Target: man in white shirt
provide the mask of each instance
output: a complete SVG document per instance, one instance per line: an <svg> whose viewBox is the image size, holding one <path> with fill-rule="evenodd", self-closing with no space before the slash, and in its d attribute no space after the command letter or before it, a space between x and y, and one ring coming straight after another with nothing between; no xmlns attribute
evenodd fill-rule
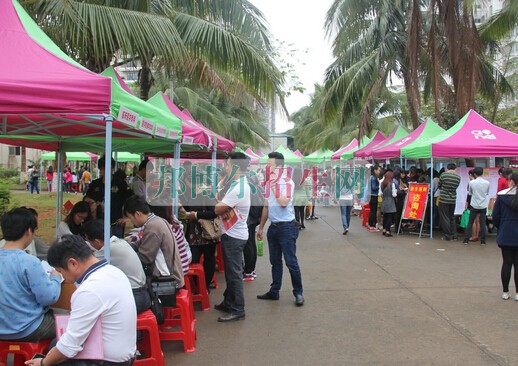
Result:
<svg viewBox="0 0 518 366"><path fill-rule="evenodd" d="M490 183L482 177L483 175L483 168L477 166L474 170L475 179L469 182L469 195L471 195L470 212L468 225L466 228L465 237L463 244L468 245L472 232L472 227L477 215L479 215L480 225L480 229L479 236L481 245L486 245L486 216L489 199L489 195Z"/></svg>
<svg viewBox="0 0 518 366"><path fill-rule="evenodd" d="M227 287L224 293L224 301L214 307L218 310L228 314L218 317L218 322L227 322L245 318L242 257L243 259L243 250L248 239L248 231L247 220L250 208L250 188L246 176L248 161L244 153L230 152L225 162L225 168L227 175L227 182L231 183L222 200L215 207L215 213L221 217L223 221L222 249L225 266L225 278Z"/></svg>
<svg viewBox="0 0 518 366"><path fill-rule="evenodd" d="M268 244L272 269L272 283L269 291L256 297L262 300L278 300L282 283L283 267L283 256L290 273L296 306L303 306L304 302L301 272L296 255L296 242L299 233L295 220L293 205L294 183L284 166L284 156L278 152L268 153L268 166L270 173L267 182L266 190L267 194L256 239L262 240L265 223L269 219L271 223L267 233Z"/></svg>
<svg viewBox="0 0 518 366"><path fill-rule="evenodd" d="M48 253L48 262L69 282L75 282L78 287L71 299L71 311L67 329L56 344L44 358L27 361L27 364L37 366L72 365L79 363L84 364L85 360L77 360L73 359L79 352L83 350L83 346L99 317L102 329L104 360L86 360L88 365L132 366L136 349L136 322L137 314L129 280L123 272L117 268L108 264L106 260L100 261L94 257L91 250L81 236L67 235L52 245Z"/></svg>
<svg viewBox="0 0 518 366"><path fill-rule="evenodd" d="M113 235L110 239L110 263L124 272L130 282L138 314L151 308L151 300L148 289L146 285L146 276L138 256L129 243ZM92 220L82 225L81 232L85 240L98 252L102 252L104 258L104 225L102 220Z"/></svg>
<svg viewBox="0 0 518 366"><path fill-rule="evenodd" d="M134 193L135 194L147 200L146 178L146 174L148 165L149 163L149 169L152 170L154 166L148 159L143 159L139 165L138 170L130 186Z"/></svg>

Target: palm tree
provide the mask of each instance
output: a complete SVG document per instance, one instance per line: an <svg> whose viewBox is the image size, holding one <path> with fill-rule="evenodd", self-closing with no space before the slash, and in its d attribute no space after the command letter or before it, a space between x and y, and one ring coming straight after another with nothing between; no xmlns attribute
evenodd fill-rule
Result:
<svg viewBox="0 0 518 366"><path fill-rule="evenodd" d="M326 87L328 91L323 111L326 121L332 120L339 116L343 126L352 115L360 115L359 138L370 133L374 112L381 96L386 94L388 83L393 76L402 79L405 87L412 125L417 128L419 122L417 114L420 99L418 83L421 25L420 11L414 11L414 7L420 8L421 1L413 0L400 1L390 0L386 1L354 0L336 0L327 12L326 27L328 36L334 36L334 52L336 60L326 71Z"/></svg>
<svg viewBox="0 0 518 366"><path fill-rule="evenodd" d="M143 66L139 76L141 99L147 99L150 87L153 81L152 70L174 70L175 78L195 80L202 86L212 88L228 96L232 91L226 88L229 84L224 81L230 78L248 94L254 97L256 106L283 104L282 95L283 78L272 57L269 32L262 13L246 0L200 0L195 2L188 0L27 0L22 3L37 22L62 49L91 70L99 72L108 66L115 58L121 64L138 58Z"/></svg>

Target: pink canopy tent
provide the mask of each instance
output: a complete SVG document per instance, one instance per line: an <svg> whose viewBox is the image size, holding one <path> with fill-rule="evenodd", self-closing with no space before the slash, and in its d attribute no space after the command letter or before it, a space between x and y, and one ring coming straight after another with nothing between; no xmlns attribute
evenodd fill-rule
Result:
<svg viewBox="0 0 518 366"><path fill-rule="evenodd" d="M370 156L365 154L367 152L371 152L373 147L377 146L380 142L385 141L387 138L380 132L378 130L376 134L369 143L360 149L355 152L353 154L355 158L361 158L366 156Z"/></svg>
<svg viewBox="0 0 518 366"><path fill-rule="evenodd" d="M258 164L260 156L258 155L249 148L247 148L244 152L246 155L250 157L250 162L253 164Z"/></svg>
<svg viewBox="0 0 518 366"><path fill-rule="evenodd" d="M424 141L432 136L437 136L445 132L445 131L432 120L428 117L424 122L420 124L418 128L413 131L408 135L400 139L395 142L377 150L373 151L373 157L376 159L385 159L397 157L401 156L401 149L404 147L409 145L415 141Z"/></svg>
<svg viewBox="0 0 518 366"><path fill-rule="evenodd" d="M359 157L365 159L373 157L373 152L377 149L381 148L402 138L408 135L408 133L402 126L398 126L388 137L374 145L366 146L365 148L361 149L354 153L354 157Z"/></svg>
<svg viewBox="0 0 518 366"><path fill-rule="evenodd" d="M331 160L339 160L342 154L357 147L358 147L358 141L355 137L350 143L343 147L338 150L332 155Z"/></svg>
<svg viewBox="0 0 518 366"><path fill-rule="evenodd" d="M2 0L0 4L0 48L2 52L0 59L0 113L5 114L37 114L42 113L110 114L111 88L111 82L109 78L103 77L64 61L44 48L27 33L12 0Z"/></svg>
<svg viewBox="0 0 518 366"><path fill-rule="evenodd" d="M441 141L432 143L432 157L503 157L518 156L518 134L509 131L495 125L488 121L474 110L470 110L457 124L450 129L455 131L451 136Z"/></svg>
<svg viewBox="0 0 518 366"><path fill-rule="evenodd" d="M223 137L223 136L217 134L199 122L194 119L187 109L185 109L179 113L183 114L186 119L185 121L192 123L198 127L201 128L209 134L213 139L213 146L216 146L216 150L221 150L227 152L234 150L236 144L232 141Z"/></svg>
<svg viewBox="0 0 518 366"><path fill-rule="evenodd" d="M300 157L303 158L304 156L299 150L298 148L295 152L294 150L294 154L295 154Z"/></svg>

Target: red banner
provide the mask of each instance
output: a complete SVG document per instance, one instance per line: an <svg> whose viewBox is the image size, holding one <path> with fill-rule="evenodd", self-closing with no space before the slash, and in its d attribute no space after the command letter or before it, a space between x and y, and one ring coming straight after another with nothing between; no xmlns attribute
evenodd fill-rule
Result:
<svg viewBox="0 0 518 366"><path fill-rule="evenodd" d="M429 184L422 184L410 183L409 186L405 203L403 210L402 218L404 219L417 220L422 221L424 217L424 211L426 207L429 189Z"/></svg>

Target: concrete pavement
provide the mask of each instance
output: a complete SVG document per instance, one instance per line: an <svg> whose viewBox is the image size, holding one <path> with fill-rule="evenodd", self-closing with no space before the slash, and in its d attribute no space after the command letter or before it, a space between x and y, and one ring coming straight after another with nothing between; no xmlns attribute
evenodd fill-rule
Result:
<svg viewBox="0 0 518 366"><path fill-rule="evenodd" d="M286 267L280 301L260 301L255 296L268 290L271 279L267 247L265 242L265 256L259 258L257 266L258 277L254 282L245 282L246 320L223 324L216 321L219 313L213 309L207 312L197 311L197 351L190 354L183 353L180 342L166 342L162 343L167 365L184 365L518 365L518 302L514 300L514 282L510 285L512 300L501 300L500 270L501 256L493 235L489 236L487 246L440 241L440 231L434 239L405 236L386 238L379 233L371 233L362 228L360 218L353 217L349 234L343 237L338 207L318 207L316 211L320 219L306 223L307 229L301 232L298 242L298 256L302 271L306 303L302 308L295 307L289 275ZM225 278L221 272L218 276L219 288L211 292L211 305L221 302Z"/></svg>

